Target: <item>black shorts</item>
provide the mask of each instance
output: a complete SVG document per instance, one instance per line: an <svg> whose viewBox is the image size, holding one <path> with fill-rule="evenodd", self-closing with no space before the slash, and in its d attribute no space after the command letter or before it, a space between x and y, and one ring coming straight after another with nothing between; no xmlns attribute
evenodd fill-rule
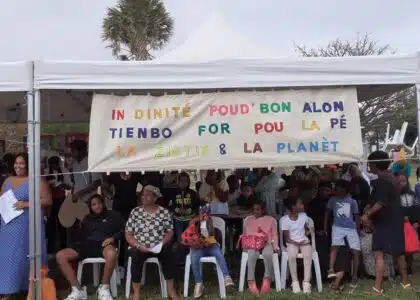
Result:
<svg viewBox="0 0 420 300"><path fill-rule="evenodd" d="M100 242L88 240L83 243L82 243L78 249L74 249L78 252L79 256L79 260L83 260L87 258L103 258L103 250L102 243L104 242Z"/></svg>
<svg viewBox="0 0 420 300"><path fill-rule="evenodd" d="M385 254L389 254L395 258L405 254L405 248L404 225L402 221L401 223L391 224L375 224L373 232L372 243L372 250L375 252L382 252Z"/></svg>

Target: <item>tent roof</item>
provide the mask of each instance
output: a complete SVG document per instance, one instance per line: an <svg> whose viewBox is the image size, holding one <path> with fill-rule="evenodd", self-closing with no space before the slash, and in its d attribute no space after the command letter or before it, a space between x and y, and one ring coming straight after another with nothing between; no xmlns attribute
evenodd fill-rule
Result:
<svg viewBox="0 0 420 300"><path fill-rule="evenodd" d="M29 61L22 61L18 62L0 62L0 92L6 92L27 91L32 90L33 62Z"/></svg>
<svg viewBox="0 0 420 300"><path fill-rule="evenodd" d="M156 59L156 61L163 62L181 62L204 61L208 61L226 59L249 59L276 58L277 56L274 51L270 51L267 47L263 47L257 43L251 43L251 40L245 37L242 32L236 30L228 24L221 14L215 12L198 27L188 38L185 42L173 50Z"/></svg>
<svg viewBox="0 0 420 300"><path fill-rule="evenodd" d="M36 89L93 90L187 90L258 88L290 88L328 86L358 86L362 90L370 90L365 94L358 94L361 101L381 95L376 91L372 92L371 86L384 85L393 85L399 88L403 85L412 85L420 81L419 69L420 65L420 52L413 55L372 56L358 57L301 58L287 59L231 59L203 62L180 63L115 61L104 62L98 61L41 61L35 62L35 80L34 84Z"/></svg>
<svg viewBox="0 0 420 300"><path fill-rule="evenodd" d="M269 59L230 59L202 62L183 62L173 63L165 62L85 61L35 61L34 88L42 90L42 121L47 122L85 122L89 120L92 91L101 92L129 92L142 93L158 91L179 92L180 90L209 91L228 89L271 89L306 88L326 86L357 86L358 98L362 101L391 93L411 86L420 82L420 53L409 55L321 58ZM32 62L20 62L18 63L0 63L0 92L11 91L0 95L0 120L8 120L8 108L18 105L21 109L19 121L26 122L26 104L24 91L31 89Z"/></svg>
<svg viewBox="0 0 420 300"><path fill-rule="evenodd" d="M33 89L33 62L29 61L21 61L17 62L1 62L0 65L0 122L8 121L10 114L10 110L18 104L18 106L26 106L25 92Z"/></svg>

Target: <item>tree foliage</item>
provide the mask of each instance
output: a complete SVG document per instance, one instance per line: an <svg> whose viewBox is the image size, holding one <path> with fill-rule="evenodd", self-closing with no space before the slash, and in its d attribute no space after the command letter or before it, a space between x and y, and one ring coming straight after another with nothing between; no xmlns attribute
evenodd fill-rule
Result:
<svg viewBox="0 0 420 300"><path fill-rule="evenodd" d="M107 8L107 12L102 25L103 29L102 40L107 43L107 47L112 49L112 52L115 57L125 56L131 60L150 60L154 57L150 52L162 49L169 41L173 33L174 23L172 18L164 5L162 0L119 0L116 6Z"/></svg>
<svg viewBox="0 0 420 300"><path fill-rule="evenodd" d="M416 97L414 89L408 89L396 93L368 100L360 103L359 109L363 135L367 141L372 144L384 139L386 130L386 125L388 122L393 130L401 128L403 121L407 121L412 127L417 125L416 116ZM304 45L295 45L295 52L305 57L331 57L354 56L364 56L375 55L394 54L395 52L389 44L382 45L377 41L372 39L371 35L367 33L363 35L358 35L355 41L343 40L338 38L330 42L325 46L320 46L316 48L309 48Z"/></svg>

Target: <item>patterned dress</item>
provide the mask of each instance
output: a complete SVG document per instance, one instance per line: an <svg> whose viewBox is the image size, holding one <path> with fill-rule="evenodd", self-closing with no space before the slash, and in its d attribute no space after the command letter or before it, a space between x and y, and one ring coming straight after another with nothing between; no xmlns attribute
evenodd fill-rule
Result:
<svg viewBox="0 0 420 300"><path fill-rule="evenodd" d="M0 216L0 246L0 271L1 275L0 284L0 294L14 294L20 291L28 289L29 279L29 260L28 256L29 252L29 211L27 207L22 214L11 221L7 225ZM4 191L13 190L15 197L20 201L28 201L29 197L29 190L28 181L13 189L8 179L4 186ZM47 263L44 225L42 227L41 237L42 239L42 265Z"/></svg>

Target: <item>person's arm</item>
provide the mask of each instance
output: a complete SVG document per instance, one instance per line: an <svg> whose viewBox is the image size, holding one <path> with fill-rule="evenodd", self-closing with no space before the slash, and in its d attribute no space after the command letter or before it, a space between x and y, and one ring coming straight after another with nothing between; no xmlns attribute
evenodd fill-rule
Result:
<svg viewBox="0 0 420 300"><path fill-rule="evenodd" d="M357 232L358 231L360 230L360 215L358 206L357 201L353 199L352 204L352 212L355 220Z"/></svg>
<svg viewBox="0 0 420 300"><path fill-rule="evenodd" d="M272 235L273 239L272 242L273 246L273 250L276 252L280 250L279 245L278 234L277 227L277 223L275 219L273 217L272 228Z"/></svg>

